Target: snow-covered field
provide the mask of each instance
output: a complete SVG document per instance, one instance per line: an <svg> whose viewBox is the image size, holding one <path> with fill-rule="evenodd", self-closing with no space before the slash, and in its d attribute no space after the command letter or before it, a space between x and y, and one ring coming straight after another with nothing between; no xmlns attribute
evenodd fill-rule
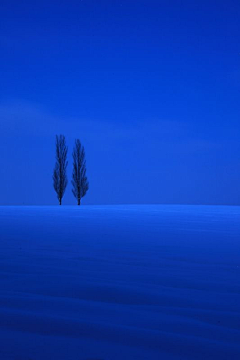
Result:
<svg viewBox="0 0 240 360"><path fill-rule="evenodd" d="M0 359L29 360L138 360L209 359L240 360L240 207L188 206L153 206L102 206L60 207L0 207Z"/></svg>

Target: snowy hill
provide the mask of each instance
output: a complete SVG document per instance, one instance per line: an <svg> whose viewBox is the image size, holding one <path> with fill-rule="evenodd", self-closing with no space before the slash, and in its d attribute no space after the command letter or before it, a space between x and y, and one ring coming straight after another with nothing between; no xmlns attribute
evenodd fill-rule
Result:
<svg viewBox="0 0 240 360"><path fill-rule="evenodd" d="M24 207L0 207L0 242L1 246L0 265L0 359L29 360L88 360L120 360L144 359L148 360L201 359L240 360L240 208L219 206L164 206L150 205L145 206Z"/></svg>

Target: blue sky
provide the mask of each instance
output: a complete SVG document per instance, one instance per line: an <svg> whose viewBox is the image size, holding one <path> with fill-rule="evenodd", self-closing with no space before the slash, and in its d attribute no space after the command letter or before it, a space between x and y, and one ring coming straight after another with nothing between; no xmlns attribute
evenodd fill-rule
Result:
<svg viewBox="0 0 240 360"><path fill-rule="evenodd" d="M0 204L58 204L52 185L55 134L65 134L69 148L69 185L63 200L63 204L74 204L70 183L71 173L71 152L75 137L79 138L85 146L90 189L83 202L87 204L150 203L216 204L240 204L240 6L239 1L90 1L9 1L0 3L0 145L1 157Z"/></svg>

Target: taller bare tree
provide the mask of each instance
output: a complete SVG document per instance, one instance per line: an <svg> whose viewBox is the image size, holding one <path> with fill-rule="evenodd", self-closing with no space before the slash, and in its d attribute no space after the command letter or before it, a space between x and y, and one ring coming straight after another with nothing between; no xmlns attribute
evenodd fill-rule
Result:
<svg viewBox="0 0 240 360"><path fill-rule="evenodd" d="M61 135L57 136L56 137L56 161L54 170L53 175L53 185L55 190L57 194L57 197L59 201L59 205L63 204L62 203L62 199L68 182L67 178L67 174L66 172L68 163L67 159L67 155L68 149L66 145L66 143L65 136Z"/></svg>
<svg viewBox="0 0 240 360"><path fill-rule="evenodd" d="M89 188L89 183L87 179L86 172L86 167L85 150L81 143L79 139L77 139L76 141L75 139L75 144L72 155L73 157L73 163L72 184L72 190L73 194L77 200L78 204L79 206L81 202L81 198L84 197L87 192Z"/></svg>

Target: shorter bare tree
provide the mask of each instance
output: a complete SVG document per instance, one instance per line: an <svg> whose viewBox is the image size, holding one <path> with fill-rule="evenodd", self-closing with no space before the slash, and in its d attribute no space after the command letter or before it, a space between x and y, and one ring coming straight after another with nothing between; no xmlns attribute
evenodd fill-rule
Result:
<svg viewBox="0 0 240 360"><path fill-rule="evenodd" d="M53 175L53 185L55 190L57 194L57 197L59 201L59 205L63 204L62 203L62 199L68 182L67 177L67 171L66 173L68 163L67 160L67 155L68 149L66 145L66 143L65 136L61 135L60 136L56 136L56 161L54 170Z"/></svg>
<svg viewBox="0 0 240 360"><path fill-rule="evenodd" d="M89 188L89 183L87 179L86 172L86 167L85 150L81 143L79 139L77 139L76 141L75 139L75 144L72 155L73 157L73 163L72 184L72 190L73 194L77 200L78 205L80 205L81 201L81 200L85 195L87 192Z"/></svg>

